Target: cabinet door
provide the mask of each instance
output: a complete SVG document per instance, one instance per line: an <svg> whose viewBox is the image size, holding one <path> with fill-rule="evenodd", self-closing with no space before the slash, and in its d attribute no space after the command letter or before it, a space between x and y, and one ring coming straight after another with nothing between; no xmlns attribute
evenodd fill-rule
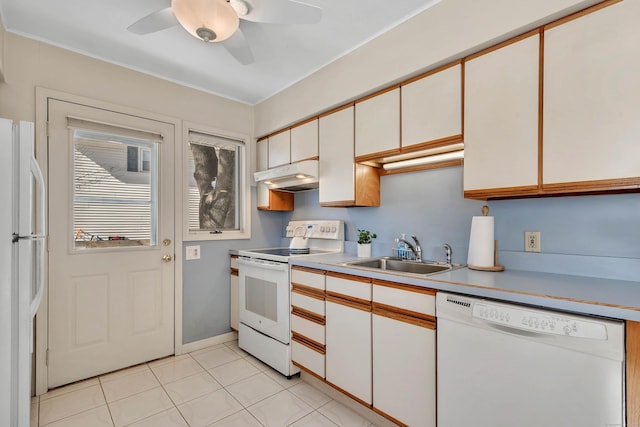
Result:
<svg viewBox="0 0 640 427"><path fill-rule="evenodd" d="M401 87L402 99L402 148L408 148L412 146L457 137L462 140L462 66L458 64L426 76Z"/></svg>
<svg viewBox="0 0 640 427"><path fill-rule="evenodd" d="M365 311L335 302L327 297L326 308L326 380L365 404L371 404L372 400L371 353L371 311Z"/></svg>
<svg viewBox="0 0 640 427"><path fill-rule="evenodd" d="M425 326L420 326L374 313L372 322L373 340L373 406L387 415L409 426L436 427L436 372L435 347L436 341L435 330Z"/></svg>
<svg viewBox="0 0 640 427"><path fill-rule="evenodd" d="M465 80L464 133L465 152L464 167L464 184L465 196L472 196L466 193L471 190L500 189L513 192L515 186L520 193L527 190L538 191L538 140L539 58L540 38L537 32L521 40L504 45L465 62Z"/></svg>
<svg viewBox="0 0 640 427"><path fill-rule="evenodd" d="M354 152L354 108L350 107L319 118L319 203L344 202L349 205L355 201L355 175Z"/></svg>
<svg viewBox="0 0 640 427"><path fill-rule="evenodd" d="M398 153L400 146L400 89L397 88L369 98L355 105L355 158L376 153Z"/></svg>
<svg viewBox="0 0 640 427"><path fill-rule="evenodd" d="M545 30L544 57L543 189L551 189L547 184L567 183L582 181L626 179L640 177L640 104L637 99L640 92L640 31L640 1L623 1L557 26ZM598 182L585 184L598 186Z"/></svg>
<svg viewBox="0 0 640 427"><path fill-rule="evenodd" d="M268 137L268 167L271 168L288 164L290 163L290 131L288 130L272 136Z"/></svg>
<svg viewBox="0 0 640 427"><path fill-rule="evenodd" d="M291 163L307 159L318 158L318 120L314 118L314 120L292 128L291 131Z"/></svg>

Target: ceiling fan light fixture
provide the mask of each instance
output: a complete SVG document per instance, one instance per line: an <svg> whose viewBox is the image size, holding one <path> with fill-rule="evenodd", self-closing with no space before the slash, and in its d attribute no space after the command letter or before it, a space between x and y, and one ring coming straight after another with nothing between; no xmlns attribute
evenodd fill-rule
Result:
<svg viewBox="0 0 640 427"><path fill-rule="evenodd" d="M172 0L171 7L179 23L192 35L197 38L206 42L220 42L225 40L231 36L238 28L239 24L239 19L236 13L226 0Z"/></svg>

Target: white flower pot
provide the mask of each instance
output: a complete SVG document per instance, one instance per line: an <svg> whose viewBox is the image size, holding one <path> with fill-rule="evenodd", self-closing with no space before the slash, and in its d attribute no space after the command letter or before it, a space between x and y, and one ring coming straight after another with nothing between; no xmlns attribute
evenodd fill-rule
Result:
<svg viewBox="0 0 640 427"><path fill-rule="evenodd" d="M357 256L360 257L364 258L371 257L371 243L367 243L365 244L357 244Z"/></svg>

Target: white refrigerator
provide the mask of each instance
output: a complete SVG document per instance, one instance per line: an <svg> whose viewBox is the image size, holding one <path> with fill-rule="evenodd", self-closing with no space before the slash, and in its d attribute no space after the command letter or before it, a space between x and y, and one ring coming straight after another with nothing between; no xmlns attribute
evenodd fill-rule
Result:
<svg viewBox="0 0 640 427"><path fill-rule="evenodd" d="M24 122L14 123L10 120L0 118L0 141L2 149L0 156L0 278L0 426L15 427L30 426L30 409L33 342L33 319L41 301L44 287L45 213L45 197L43 177L34 156L34 123Z"/></svg>

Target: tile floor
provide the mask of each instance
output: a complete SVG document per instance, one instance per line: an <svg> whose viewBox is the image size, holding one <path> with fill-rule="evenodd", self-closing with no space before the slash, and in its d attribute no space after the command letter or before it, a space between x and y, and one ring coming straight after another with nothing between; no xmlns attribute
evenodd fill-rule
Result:
<svg viewBox="0 0 640 427"><path fill-rule="evenodd" d="M290 380L241 350L235 341L178 356L158 360L56 389L32 400L32 414L31 427L113 427L228 426L251 427L318 426L337 427L374 426L369 421L297 377Z"/></svg>

